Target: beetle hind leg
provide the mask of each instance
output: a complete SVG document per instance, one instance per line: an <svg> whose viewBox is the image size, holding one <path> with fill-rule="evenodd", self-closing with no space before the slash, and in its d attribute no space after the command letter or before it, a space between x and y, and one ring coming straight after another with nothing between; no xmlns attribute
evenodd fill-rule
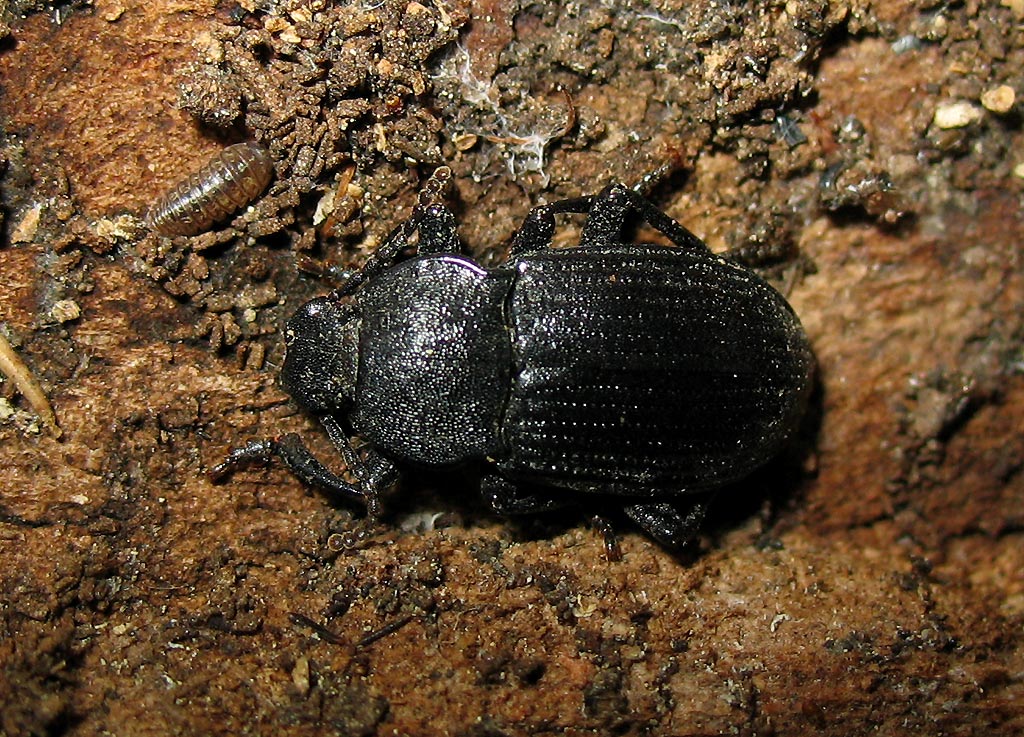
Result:
<svg viewBox="0 0 1024 737"><path fill-rule="evenodd" d="M663 502L627 505L624 510L627 515L649 535L666 547L673 549L679 548L695 537L705 516L710 500L706 498L692 503L682 512L676 504Z"/></svg>

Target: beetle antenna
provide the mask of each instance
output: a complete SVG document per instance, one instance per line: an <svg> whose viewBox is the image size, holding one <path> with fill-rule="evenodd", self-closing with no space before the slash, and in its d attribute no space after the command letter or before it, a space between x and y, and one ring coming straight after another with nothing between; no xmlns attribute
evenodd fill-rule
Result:
<svg viewBox="0 0 1024 737"><path fill-rule="evenodd" d="M418 206L424 208L436 204L443 204L452 182L452 170L446 166L439 166L429 177L421 189L418 198Z"/></svg>
<svg viewBox="0 0 1024 737"><path fill-rule="evenodd" d="M632 187L633 191L647 199L653 190L676 172L684 169L686 164L681 150L672 148L669 153L668 158L659 166L646 174Z"/></svg>

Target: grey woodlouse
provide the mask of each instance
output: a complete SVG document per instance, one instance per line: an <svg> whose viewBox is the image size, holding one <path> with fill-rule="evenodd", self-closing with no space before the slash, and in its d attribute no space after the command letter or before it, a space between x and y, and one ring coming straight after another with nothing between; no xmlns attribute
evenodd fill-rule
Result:
<svg viewBox="0 0 1024 737"><path fill-rule="evenodd" d="M152 205L145 216L145 226L164 235L196 235L251 203L269 184L274 170L271 157L264 147L254 142L244 142L227 147L198 171L180 182Z"/></svg>

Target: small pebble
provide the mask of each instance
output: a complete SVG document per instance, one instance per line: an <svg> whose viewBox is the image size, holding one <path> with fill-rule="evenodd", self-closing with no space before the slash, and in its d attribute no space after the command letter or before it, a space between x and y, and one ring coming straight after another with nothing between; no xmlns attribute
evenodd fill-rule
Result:
<svg viewBox="0 0 1024 737"><path fill-rule="evenodd" d="M59 323L64 323L79 319L81 312L79 305L73 300L68 300L62 300L55 302L51 308L50 313L51 317Z"/></svg>
<svg viewBox="0 0 1024 737"><path fill-rule="evenodd" d="M292 681L294 685L300 694L305 695L309 692L311 683L310 676L310 666L308 658L300 656L297 660L291 673Z"/></svg>
<svg viewBox="0 0 1024 737"><path fill-rule="evenodd" d="M891 44L892 51L896 54L902 54L911 51L916 51L921 49L923 45L920 39L916 36L912 34L907 34L899 38Z"/></svg>
<svg viewBox="0 0 1024 737"><path fill-rule="evenodd" d="M39 224L43 205L40 203L36 203L27 210L19 223L15 225L10 236L10 242L13 244L31 242L34 238Z"/></svg>
<svg viewBox="0 0 1024 737"><path fill-rule="evenodd" d="M969 102L959 101L950 103L944 103L937 108L934 115L934 124L941 129L962 128L980 119L982 115L981 110Z"/></svg>
<svg viewBox="0 0 1024 737"><path fill-rule="evenodd" d="M1024 161L1016 166L1013 170L1013 174L1020 179L1024 179Z"/></svg>
<svg viewBox="0 0 1024 737"><path fill-rule="evenodd" d="M1001 85L983 92L980 99L983 106L988 110L995 113L1003 114L1008 112L1012 109L1015 99L1015 93L1012 87L1005 85Z"/></svg>
<svg viewBox="0 0 1024 737"><path fill-rule="evenodd" d="M1001 0L1000 5L1010 8L1015 17L1018 19L1024 18L1024 0Z"/></svg>

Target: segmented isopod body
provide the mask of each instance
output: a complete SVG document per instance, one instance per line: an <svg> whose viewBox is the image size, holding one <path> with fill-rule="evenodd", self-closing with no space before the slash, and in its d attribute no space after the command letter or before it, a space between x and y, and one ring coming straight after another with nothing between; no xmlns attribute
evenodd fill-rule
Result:
<svg viewBox="0 0 1024 737"><path fill-rule="evenodd" d="M145 217L146 226L164 235L194 235L204 231L249 204L266 188L273 174L273 164L267 149L254 142L244 142L227 147L197 172L182 181L151 206Z"/></svg>

